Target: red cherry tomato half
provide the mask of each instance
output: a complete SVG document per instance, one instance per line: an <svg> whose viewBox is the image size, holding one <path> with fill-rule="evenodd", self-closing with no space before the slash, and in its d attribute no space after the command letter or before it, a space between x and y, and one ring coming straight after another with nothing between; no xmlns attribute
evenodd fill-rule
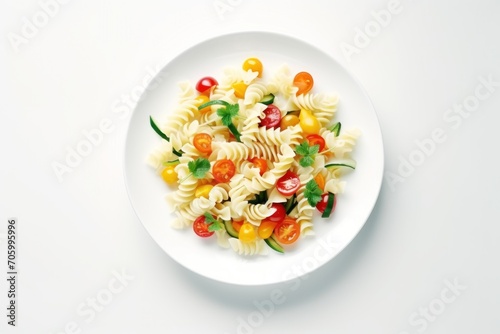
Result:
<svg viewBox="0 0 500 334"><path fill-rule="evenodd" d="M197 150L201 152L202 153L206 153L208 154L212 152L212 146L211 148L212 140L212 139L210 135L206 133L199 133L194 136L193 140L193 144Z"/></svg>
<svg viewBox="0 0 500 334"><path fill-rule="evenodd" d="M277 241L282 244L291 244L299 238L300 234L300 226L294 219L290 218L285 218L282 222L278 223L274 230L274 236Z"/></svg>
<svg viewBox="0 0 500 334"><path fill-rule="evenodd" d="M292 195L299 189L300 185L300 180L298 176L298 175L291 171L288 171L285 175L278 179L277 184L277 189L282 195L286 196L290 196Z"/></svg>
<svg viewBox="0 0 500 334"><path fill-rule="evenodd" d="M276 210L271 216L267 217L267 220L269 220L273 222L281 222L286 216L286 210L283 204L279 203L273 203L271 206L271 208L275 208Z"/></svg>
<svg viewBox="0 0 500 334"><path fill-rule="evenodd" d="M267 160L266 159L254 157L254 158L248 160L252 163L253 163L256 168L259 168L259 172L261 176L262 175L268 170Z"/></svg>
<svg viewBox="0 0 500 334"><path fill-rule="evenodd" d="M315 145L319 145L319 152L323 151L323 150L325 146L325 142L324 138L319 135L315 134L314 134L307 136L307 139L310 147Z"/></svg>
<svg viewBox="0 0 500 334"><path fill-rule="evenodd" d="M294 77L293 84L294 86L298 87L298 91L297 91L296 95L300 95L308 92L312 89L314 82L313 78L310 73L306 72L300 72Z"/></svg>
<svg viewBox="0 0 500 334"><path fill-rule="evenodd" d="M326 193L321 196L321 200L317 203L316 207L319 212L323 213L327 207L328 199L329 195L330 194ZM332 214L335 209L337 201L337 196L334 196L333 208L331 209Z"/></svg>
<svg viewBox="0 0 500 334"><path fill-rule="evenodd" d="M201 93L208 91L208 90L214 86L218 85L218 83L216 79L212 77L208 76L202 78L197 82L196 86L196 90Z"/></svg>
<svg viewBox="0 0 500 334"><path fill-rule="evenodd" d="M265 115L265 117L261 120L260 125L260 126L264 126L268 129L272 128L276 128L280 126L281 118L281 112L279 108L271 104L263 111Z"/></svg>
<svg viewBox="0 0 500 334"><path fill-rule="evenodd" d="M194 221L193 225L193 229L196 234L201 237L209 237L214 234L214 231L209 231L208 228L208 224L205 223L205 216L200 216Z"/></svg>
<svg viewBox="0 0 500 334"><path fill-rule="evenodd" d="M236 172L236 168L234 162L228 159L223 159L221 160L216 161L212 168L212 173L215 180L221 183L223 183L227 182L234 176Z"/></svg>

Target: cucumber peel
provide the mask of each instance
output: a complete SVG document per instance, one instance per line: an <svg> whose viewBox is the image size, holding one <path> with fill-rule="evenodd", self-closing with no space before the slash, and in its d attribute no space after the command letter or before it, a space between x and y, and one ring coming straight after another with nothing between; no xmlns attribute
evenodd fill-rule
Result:
<svg viewBox="0 0 500 334"><path fill-rule="evenodd" d="M284 254L284 249L272 236L264 240L267 245L277 252Z"/></svg>
<svg viewBox="0 0 500 334"><path fill-rule="evenodd" d="M233 228L231 220L224 220L224 226L227 232L230 236L234 238L238 238L239 233Z"/></svg>
<svg viewBox="0 0 500 334"><path fill-rule="evenodd" d="M357 168L356 167L356 161L355 161L351 159L348 159L346 160L339 161L332 163L327 164L323 167L327 168L332 167L347 167L353 169Z"/></svg>

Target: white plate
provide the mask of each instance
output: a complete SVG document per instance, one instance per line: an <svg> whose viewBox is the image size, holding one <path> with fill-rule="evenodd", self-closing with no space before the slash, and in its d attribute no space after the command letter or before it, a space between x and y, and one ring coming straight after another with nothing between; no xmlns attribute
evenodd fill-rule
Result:
<svg viewBox="0 0 500 334"><path fill-rule="evenodd" d="M127 188L130 200L139 218L152 237L165 252L181 265L201 275L218 281L240 285L260 285L283 282L308 273L327 263L351 242L369 217L378 196L383 176L383 149L382 138L376 114L368 97L360 85L347 70L329 55L302 41L278 34L263 32L244 32L217 37L194 46L182 53L163 68L139 103L131 118L126 140L124 168ZM255 56L261 59L264 65L264 71L276 69L286 62L294 72L309 71L315 79L314 92L339 92L340 101L336 119L342 122L342 128L358 127L362 133L353 155L357 162L357 169L343 178L347 181L346 192L338 197L337 209L330 219L314 218L316 236L303 238L283 256L271 250L269 256L243 257L236 254L231 250L219 247L214 238L200 239L189 229L180 231L171 228L169 223L173 216L168 213L164 197L169 190L156 173L146 163L146 157L161 140L149 125L149 116L160 120L175 107L179 91L177 83L187 79L194 83L202 76L209 75L216 77L222 75L223 67L238 66L249 56Z"/></svg>

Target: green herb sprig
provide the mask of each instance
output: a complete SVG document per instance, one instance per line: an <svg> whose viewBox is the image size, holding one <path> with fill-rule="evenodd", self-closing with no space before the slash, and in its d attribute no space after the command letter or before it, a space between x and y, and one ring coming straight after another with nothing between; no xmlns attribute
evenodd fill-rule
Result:
<svg viewBox="0 0 500 334"><path fill-rule="evenodd" d="M238 115L239 111L239 104L231 104L226 101L222 100L213 100L215 101L210 101L203 104L198 107L198 110L201 110L209 106L216 105L220 105L224 106L217 110L217 114L221 119L223 125L227 126L231 132L235 137L237 141L241 142L240 137L241 135L235 125L233 124L232 119Z"/></svg>
<svg viewBox="0 0 500 334"><path fill-rule="evenodd" d="M314 179L311 179L306 185L305 191L304 192L304 196L312 207L315 207L320 200L321 200L322 192L317 183Z"/></svg>
<svg viewBox="0 0 500 334"><path fill-rule="evenodd" d="M303 157L299 160L299 164L303 167L307 167L313 165L315 156L319 151L319 145L316 145L310 146L308 142L304 140L300 145L296 146L295 152Z"/></svg>
<svg viewBox="0 0 500 334"><path fill-rule="evenodd" d="M205 222L208 226L208 231L214 231L221 230L223 227L222 222L214 218L209 212L205 212L204 215L205 218Z"/></svg>

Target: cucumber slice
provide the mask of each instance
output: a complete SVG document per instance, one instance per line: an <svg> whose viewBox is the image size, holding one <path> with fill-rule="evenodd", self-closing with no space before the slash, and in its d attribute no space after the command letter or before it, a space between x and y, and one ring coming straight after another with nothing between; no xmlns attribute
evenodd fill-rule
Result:
<svg viewBox="0 0 500 334"><path fill-rule="evenodd" d="M176 158L176 160L164 162L163 165L167 166L172 165L176 165L180 163L178 158L177 160Z"/></svg>
<svg viewBox="0 0 500 334"><path fill-rule="evenodd" d="M274 101L275 96L272 94L267 94L269 95L265 95L260 102L261 103L267 105L272 104Z"/></svg>
<svg viewBox="0 0 500 334"><path fill-rule="evenodd" d="M333 210L335 202L335 194L330 192L328 194L328 198L327 205L322 215L322 218L328 218L331 214Z"/></svg>
<svg viewBox="0 0 500 334"><path fill-rule="evenodd" d="M351 159L345 159L347 160L343 160L328 164L327 163L324 167L326 168L333 167L346 167L354 169L356 168L356 161L355 161Z"/></svg>
<svg viewBox="0 0 500 334"><path fill-rule="evenodd" d="M284 250L281 245L280 246L272 236L264 240L268 246L269 246L275 251L283 254L284 252Z"/></svg>
<svg viewBox="0 0 500 334"><path fill-rule="evenodd" d="M287 199L287 201L285 204L285 206L286 214L290 214L291 211L296 207L297 203L296 198L296 194L294 194L291 198Z"/></svg>
<svg viewBox="0 0 500 334"><path fill-rule="evenodd" d="M334 133L336 137L338 137L340 133L341 127L341 123L339 122L335 123L330 129L330 131Z"/></svg>
<svg viewBox="0 0 500 334"><path fill-rule="evenodd" d="M224 220L224 225L227 232L231 237L238 238L239 233L233 228L231 220Z"/></svg>

